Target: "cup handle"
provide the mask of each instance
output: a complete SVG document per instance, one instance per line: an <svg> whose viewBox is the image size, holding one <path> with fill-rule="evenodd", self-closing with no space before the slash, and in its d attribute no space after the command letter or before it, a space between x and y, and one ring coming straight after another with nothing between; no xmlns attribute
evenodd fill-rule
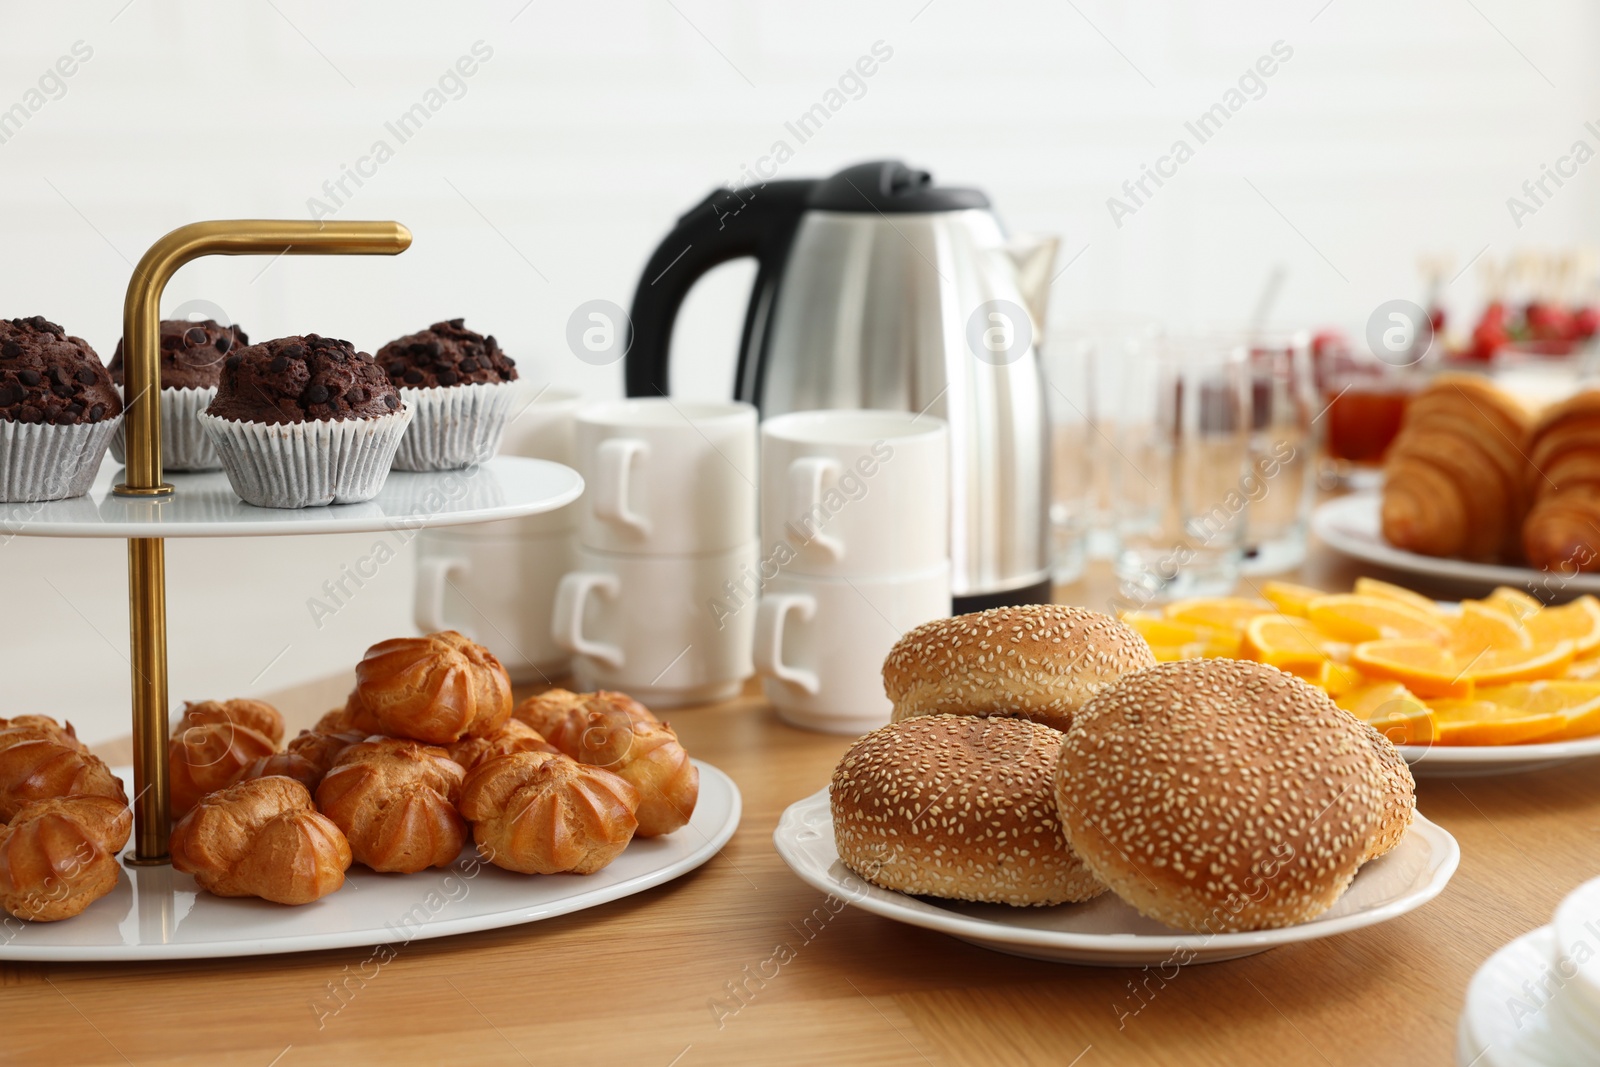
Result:
<svg viewBox="0 0 1600 1067"><path fill-rule="evenodd" d="M425 557L418 564L414 622L425 633L461 628L445 621L444 602L445 591L451 575L459 572L464 575L470 572L470 561L465 556Z"/></svg>
<svg viewBox="0 0 1600 1067"><path fill-rule="evenodd" d="M621 589L616 575L587 572L571 572L564 576L558 586L552 613L552 637L556 645L569 653L589 657L612 669L620 669L624 662L623 650L617 646L588 639L582 633L584 610L590 593L596 591L609 598L615 598Z"/></svg>
<svg viewBox="0 0 1600 1067"><path fill-rule="evenodd" d="M815 614L816 602L812 597L798 594L775 594L762 598L759 604L755 630L754 661L758 672L800 689L808 695L815 696L820 690L820 680L815 671L786 665L782 659L783 636L790 611L797 611L802 622L809 622Z"/></svg>
<svg viewBox="0 0 1600 1067"><path fill-rule="evenodd" d="M603 521L622 526L644 536L649 536L651 525L649 517L633 510L629 504L632 468L635 458L648 458L649 446L645 441L629 438L613 438L601 442L597 451L597 464L593 508L595 516Z"/></svg>
<svg viewBox="0 0 1600 1067"><path fill-rule="evenodd" d="M840 468L835 460L825 457L810 456L797 459L789 466L789 507L790 523L798 525L811 535L805 543L835 561L843 559L846 547L838 538L816 531L807 525L806 517L821 508L824 491L824 482L829 476L837 478Z"/></svg>

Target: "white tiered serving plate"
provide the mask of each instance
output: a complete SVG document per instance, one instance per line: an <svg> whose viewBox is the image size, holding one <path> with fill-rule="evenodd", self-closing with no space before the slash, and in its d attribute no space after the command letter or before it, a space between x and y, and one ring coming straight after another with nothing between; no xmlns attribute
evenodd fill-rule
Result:
<svg viewBox="0 0 1600 1067"><path fill-rule="evenodd" d="M634 840L617 860L594 875L522 875L483 864L470 845L452 867L404 875L374 873L359 865L352 867L341 890L309 905L288 907L253 899L221 898L198 890L192 877L167 867L124 867L118 887L75 918L53 923L26 923L0 916L0 960L64 962L160 960L247 956L385 945L398 952L411 941L513 926L590 908L666 883L704 864L728 842L739 824L742 800L735 783L717 768L696 760L700 773L700 796L690 824L665 837ZM126 781L132 772L118 769Z"/></svg>
<svg viewBox="0 0 1600 1067"><path fill-rule="evenodd" d="M119 497L110 490L124 476L120 465L106 461L88 495L66 500L26 504L0 504L0 536L135 538L229 537L372 532L401 528L461 525L526 516L554 510L578 498L583 488L582 478L569 467L545 460L500 456L470 469L440 472L391 472L382 491L372 501L298 509L260 508L240 501L223 472L168 475L176 494L161 500Z"/></svg>
<svg viewBox="0 0 1600 1067"><path fill-rule="evenodd" d="M1398 571L1444 580L1483 586L1502 584L1525 588L1536 586L1567 594L1600 593L1600 574L1588 573L1568 575L1542 571L1531 568L1480 563L1426 556L1392 547L1381 535L1381 492L1369 491L1350 494L1328 501L1317 507L1312 516L1312 529L1315 535L1331 548L1347 556Z"/></svg>
<svg viewBox="0 0 1600 1067"><path fill-rule="evenodd" d="M1143 916L1109 892L1087 903L1034 908L967 903L912 896L870 885L842 864L835 847L828 793L825 789L787 808L774 835L775 846L786 863L809 885L874 914L941 932L995 951L1047 961L1108 966L1169 966L1220 961L1250 955L1281 945L1314 940L1375 925L1411 911L1440 894L1461 859L1459 847L1450 833L1418 814L1403 841L1388 854L1365 865L1334 906L1318 918L1288 928L1212 935L1180 934Z"/></svg>

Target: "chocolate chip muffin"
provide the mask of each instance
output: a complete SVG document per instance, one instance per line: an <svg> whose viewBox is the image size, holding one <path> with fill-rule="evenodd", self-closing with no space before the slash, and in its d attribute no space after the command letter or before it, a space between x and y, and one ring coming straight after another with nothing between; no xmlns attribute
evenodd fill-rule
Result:
<svg viewBox="0 0 1600 1067"><path fill-rule="evenodd" d="M23 319L0 320L0 419L28 424L71 425L97 422L120 415L123 406L106 369L93 349L82 339L67 335L63 328L39 316Z"/></svg>
<svg viewBox="0 0 1600 1067"><path fill-rule="evenodd" d="M373 418L391 414L402 406L398 391L369 355L356 351L350 342L313 334L281 338L239 349L224 360L217 398L205 413L226 420L273 424Z"/></svg>
<svg viewBox="0 0 1600 1067"><path fill-rule="evenodd" d="M298 508L369 500L381 490L412 415L379 365L346 341L309 334L282 338L236 350L225 358L216 399L198 418L216 448L231 484L245 502L264 507Z"/></svg>
<svg viewBox="0 0 1600 1067"><path fill-rule="evenodd" d="M67 333L62 327L38 316L0 321L0 503L36 502L81 496L89 490L112 437L121 424L122 402L105 367L88 343Z"/></svg>
<svg viewBox="0 0 1600 1067"><path fill-rule="evenodd" d="M462 318L433 324L430 328L392 341L378 351L377 362L415 416L394 461L397 469L420 471L459 469L489 459L498 448L518 378L514 362L506 356L492 335L487 337L466 328Z"/></svg>
<svg viewBox="0 0 1600 1067"><path fill-rule="evenodd" d="M229 352L249 344L247 334L236 325L226 327L210 319L201 321L163 320L160 324L160 360L161 384L163 389L200 388L216 388L221 377L223 361ZM109 367L113 381L119 386L124 384L123 373L124 356L123 343L119 340Z"/></svg>
<svg viewBox="0 0 1600 1067"><path fill-rule="evenodd" d="M462 318L433 324L426 330L399 338L383 346L375 358L396 388L428 388L513 381L518 377L514 361L505 355L492 335L486 337L466 328Z"/></svg>
<svg viewBox="0 0 1600 1067"><path fill-rule="evenodd" d="M160 323L159 356L161 387L159 402L164 467L171 471L208 471L222 466L208 435L201 428L197 417L214 399L226 355L249 343L246 333L237 326L223 326L213 320L195 321L165 320ZM124 350L120 338L109 369L119 388L124 385ZM112 441L111 452L116 461L125 462L125 431L120 429Z"/></svg>

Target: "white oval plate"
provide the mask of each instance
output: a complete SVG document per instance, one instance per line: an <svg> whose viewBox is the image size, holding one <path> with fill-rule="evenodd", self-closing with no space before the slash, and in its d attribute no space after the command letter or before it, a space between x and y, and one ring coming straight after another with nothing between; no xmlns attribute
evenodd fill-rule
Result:
<svg viewBox="0 0 1600 1067"><path fill-rule="evenodd" d="M732 780L717 768L697 760L701 791L690 824L665 837L633 840L616 861L593 875L523 875L483 864L470 844L452 867L404 875L380 874L354 865L340 890L307 906L287 907L256 899L222 898L198 890L192 877L167 867L125 867L117 888L76 917L55 923L27 923L0 915L0 960L67 962L192 959L385 946L395 954L412 941L519 925L593 907L666 883L704 864L726 844L737 828L741 812L741 795ZM393 954L376 954L372 964L387 962Z"/></svg>
<svg viewBox="0 0 1600 1067"><path fill-rule="evenodd" d="M1365 865L1335 906L1316 919L1288 928L1212 935L1182 934L1141 915L1110 892L1086 903L1033 908L959 902L912 896L870 885L841 863L835 847L828 793L825 789L788 807L773 836L778 853L800 878L813 887L874 914L941 932L995 951L1047 961L1108 966L1167 966L1220 961L1253 954L1281 945L1318 939L1381 923L1415 909L1440 893L1459 864L1460 849L1451 834L1418 814L1407 836L1388 854Z"/></svg>
<svg viewBox="0 0 1600 1067"><path fill-rule="evenodd" d="M1488 746L1403 745L1396 746L1416 778L1446 778L1483 777L1532 771L1561 765L1578 759L1600 755L1600 735L1568 741L1514 745Z"/></svg>
<svg viewBox="0 0 1600 1067"><path fill-rule="evenodd" d="M1565 575L1524 567L1489 564L1426 556L1393 547L1382 538L1380 521L1381 491L1356 492L1325 502L1316 508L1312 517L1312 530L1325 544L1344 555L1399 571L1441 579L1486 586L1503 584L1525 589L1547 584L1569 593L1600 593L1600 574L1588 573Z"/></svg>

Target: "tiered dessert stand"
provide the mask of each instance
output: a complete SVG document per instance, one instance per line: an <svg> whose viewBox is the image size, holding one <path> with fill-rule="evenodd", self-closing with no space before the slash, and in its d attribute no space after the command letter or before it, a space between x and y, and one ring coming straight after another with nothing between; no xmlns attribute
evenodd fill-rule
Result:
<svg viewBox="0 0 1600 1067"><path fill-rule="evenodd" d="M479 863L470 845L454 866L413 875L381 875L354 866L340 892L301 908L210 896L169 865L168 711L164 539L410 530L502 520L551 511L578 498L583 480L567 466L537 459L498 457L466 471L391 474L380 496L363 504L281 511L244 505L221 473L163 476L159 411L159 303L166 283L183 264L208 255L399 254L411 245L411 232L397 222L234 220L196 223L172 231L150 248L133 271L124 305L126 475L121 485L102 478L86 497L44 503L0 505L0 532L29 536L126 538L128 542L132 686L134 847L125 858L128 877L79 917L55 923L4 922L0 927L0 959L73 961L195 958L407 943L411 940L513 925L586 908L658 885L704 863L728 841L739 821L740 797L730 778L702 762L700 802L689 825L667 837L633 842L620 858L594 876L525 876Z"/></svg>

